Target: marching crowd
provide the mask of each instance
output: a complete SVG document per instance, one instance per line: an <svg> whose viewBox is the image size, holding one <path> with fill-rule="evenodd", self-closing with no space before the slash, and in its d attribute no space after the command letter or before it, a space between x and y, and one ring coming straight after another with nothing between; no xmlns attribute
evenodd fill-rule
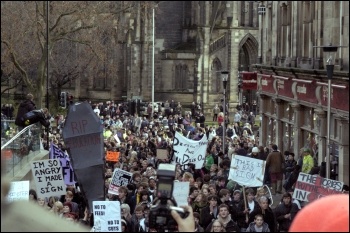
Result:
<svg viewBox="0 0 350 233"><path fill-rule="evenodd" d="M316 165L309 148L302 148L299 161L294 160L294 153L288 151L280 152L276 144L266 145L260 142L255 121L257 108L249 108L248 104L238 107L231 117L233 120L231 124L229 110L218 103L213 110L213 124L206 124L205 117L199 104L193 103L190 111L184 111L179 101L176 105L173 100L162 105L152 119L149 114L153 106L148 105L147 114L140 116L136 113L130 114L126 105L122 103L118 104L111 101L104 103L91 103L92 109L99 117L104 128L103 134L105 151L120 151L119 162L105 161L105 174L104 178L105 190L105 201L119 201L121 205L122 225L122 232L145 232L152 231L148 225L148 217L151 204L155 197L157 186L157 168L160 163L169 163L171 159L173 138L176 132L193 140L200 140L205 135L208 139L208 143L204 165L201 169L195 169L194 164L177 165L175 179L179 181L188 181L190 186L188 200L188 205L192 207L195 224L195 232L273 232L277 231L288 232L295 217L305 204L293 199L292 195L296 181L300 172L310 173ZM66 195L58 197L53 196L46 200L37 197L35 190L30 190L30 200L35 202L55 215L88 227L93 231L93 216L87 206L87 202L79 190L79 185L68 185ZM271 208L272 197L258 187L243 187L233 181L228 179L231 160L236 155L240 155L267 161L263 184L269 186L273 196L281 199L275 208ZM131 182L126 186L119 187L117 195L108 194L108 189L115 168L120 168L133 174ZM61 115L57 117L57 128L52 130L49 141L58 145L65 150L62 134L65 117ZM168 159L157 159L157 149L166 149L169 153ZM120 142L113 136L119 135ZM223 139L226 146L223 151Z"/></svg>

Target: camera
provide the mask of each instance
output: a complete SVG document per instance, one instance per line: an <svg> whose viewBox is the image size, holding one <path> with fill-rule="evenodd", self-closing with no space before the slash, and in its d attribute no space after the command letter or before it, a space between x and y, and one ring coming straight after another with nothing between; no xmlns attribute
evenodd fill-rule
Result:
<svg viewBox="0 0 350 233"><path fill-rule="evenodd" d="M150 208L149 219L149 228L157 230L157 232L168 230L170 232L177 231L178 226L176 222L173 218L171 214L171 210L177 211L182 218L188 217L188 212L185 212L183 208L177 207L177 204L175 200L172 196L173 192L173 184L175 177L175 171L176 165L172 164L167 164L161 163L158 168L157 175L158 178L157 191L155 198Z"/></svg>

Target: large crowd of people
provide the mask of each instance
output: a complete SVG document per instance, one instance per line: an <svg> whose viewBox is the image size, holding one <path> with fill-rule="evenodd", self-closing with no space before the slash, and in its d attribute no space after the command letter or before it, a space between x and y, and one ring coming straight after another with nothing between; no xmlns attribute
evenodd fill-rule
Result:
<svg viewBox="0 0 350 233"><path fill-rule="evenodd" d="M200 141L205 135L208 139L205 162L201 169L197 169L191 163L186 166L176 165L176 171L175 180L189 182L189 189L188 204L193 212L195 232L240 232L249 231L272 232L276 231L287 232L296 216L305 204L293 199L292 195L298 176L300 172L310 173L315 165L309 148L302 148L299 161L294 160L294 153L287 151L281 152L275 144L266 145L259 141L257 114L257 106L238 106L232 114L220 102L214 107L212 121L206 120L200 104L193 103L189 112L183 109L180 102L167 101L154 112L153 119L150 114L153 106L148 106L145 114L141 116L136 113L131 115L127 105L110 101L103 103L90 103L93 110L98 116L104 128L103 134L105 151L120 151L120 156L117 162L105 161L105 174L104 178L105 190L105 201L119 201L121 205L122 225L122 232L147 232L155 229L149 229L148 218L151 204L155 197L157 186L157 169L160 163L170 163L174 136L177 132L190 139ZM46 200L37 197L35 190L30 190L30 200L36 203L58 217L66 219L88 227L93 231L93 216L88 208L86 199L82 195L78 185L68 185L66 195L58 197L53 196ZM267 168L265 172L263 184L269 186L273 197L280 197L280 202L272 208L271 203L271 196L263 194L259 196L259 187L244 187L228 179L231 161L236 154L266 161ZM113 170L117 168L133 173L131 182L126 186L119 187L117 195L107 193L112 178ZM57 127L52 129L49 138L45 141L59 145L62 150L70 150L65 146L62 134L64 126L65 116L59 115L55 118ZM169 159L157 159L157 149L168 149ZM118 135L120 142L113 136ZM225 147L223 150L223 140L225 140Z"/></svg>

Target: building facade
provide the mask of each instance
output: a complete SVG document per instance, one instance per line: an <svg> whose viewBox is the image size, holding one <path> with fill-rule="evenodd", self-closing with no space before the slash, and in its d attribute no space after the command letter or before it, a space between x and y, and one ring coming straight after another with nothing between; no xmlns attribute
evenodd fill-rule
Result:
<svg viewBox="0 0 350 233"><path fill-rule="evenodd" d="M213 106L223 98L223 87L220 75L221 70L230 71L226 94L232 112L238 103L258 101L261 116L260 145L276 143L282 151L293 151L298 159L300 149L309 146L318 157L318 163L325 161L327 149L327 78L324 59L327 55L316 46L330 45L349 46L349 3L344 1L333 2L329 1L172 1L152 3L146 8L142 8L140 2L136 14L124 13L124 20L129 25L128 29L121 32L116 49L117 53L123 54L118 61L116 77L106 83L110 83L113 88L96 90L94 80L88 80L87 89L81 89L82 85L76 85L75 91L82 97L119 100L123 96L127 98L141 98L146 101L151 101L153 84L155 101L176 100L188 105L193 101L201 103L205 112L209 117ZM349 185L349 133L349 106L348 102L349 82L349 49L340 47L333 59L335 65L331 89L332 95L331 105L330 142L332 154L337 158L339 164L335 167L338 179ZM239 75L241 71L257 72L258 90L245 90L240 98L238 86Z"/></svg>
<svg viewBox="0 0 350 233"><path fill-rule="evenodd" d="M124 27L118 27L118 38L113 45L114 50L107 51L115 67L115 75L104 75L103 70L91 76L86 75L76 80L67 90L83 99L116 100L140 98L146 101L152 101L152 83L154 82L154 101L175 100L189 106L193 101L201 103L206 113L211 114L211 108L223 98L223 86L220 75L220 71L229 71L230 75L226 93L230 108L234 109L238 102L238 71L251 71L251 64L257 63L258 51L258 39L259 25L258 2L248 1L165 1L163 2L149 2L146 6L143 1L136 3L132 12L125 11L119 21L124 22ZM250 92L245 99L258 99L254 92Z"/></svg>
<svg viewBox="0 0 350 233"><path fill-rule="evenodd" d="M260 114L262 118L260 134L260 142L264 144L276 143L282 151L288 150L294 152L298 158L302 147L309 147L317 157L319 166L324 160L327 155L327 146L330 147L331 159L331 167L335 174L332 178L349 184L349 50L349 2L307 1L263 1L262 5L266 6L265 14L260 16L258 63L252 66L256 69L258 80L258 93L260 100ZM347 47L339 47L331 59L334 63L334 70L330 85L329 86L326 66L329 55L317 46L324 46L329 44ZM331 97L329 128L330 132L329 145L327 141L327 130L328 91L330 91Z"/></svg>

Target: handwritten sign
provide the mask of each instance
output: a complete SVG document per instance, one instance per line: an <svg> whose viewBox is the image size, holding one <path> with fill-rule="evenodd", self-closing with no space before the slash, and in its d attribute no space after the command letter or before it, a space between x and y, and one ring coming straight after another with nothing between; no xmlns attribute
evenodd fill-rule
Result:
<svg viewBox="0 0 350 233"><path fill-rule="evenodd" d="M75 184L74 177L74 172L71 164L70 161L69 155L65 152L60 149L59 147L52 143L50 147L49 156L50 159L59 159L61 167L62 167L62 172L64 179L65 184L68 185L73 185Z"/></svg>
<svg viewBox="0 0 350 233"><path fill-rule="evenodd" d="M114 151L107 151L105 158L106 158L106 161L114 162L118 162L119 160L120 152Z"/></svg>
<svg viewBox="0 0 350 233"><path fill-rule="evenodd" d="M11 202L19 200L29 200L29 181L27 180L25 181L15 181L11 182L10 187L10 189L7 196L7 202Z"/></svg>
<svg viewBox="0 0 350 233"><path fill-rule="evenodd" d="M177 206L182 206L182 205L186 206L188 205L189 187L189 182L174 182L173 195L174 198L177 203Z"/></svg>
<svg viewBox="0 0 350 233"><path fill-rule="evenodd" d="M160 159L168 159L168 154L169 154L167 149L157 149L157 158Z"/></svg>
<svg viewBox="0 0 350 233"><path fill-rule="evenodd" d="M304 173L300 173L297 180L293 194L293 198L303 201L310 202L319 198L333 194L338 194L342 192L343 182L329 179L316 175L312 175Z"/></svg>
<svg viewBox="0 0 350 233"><path fill-rule="evenodd" d="M265 161L248 157L246 156L236 155L232 158L231 163L231 165L228 178L231 179L241 185L243 185L251 187L259 187L263 185L263 182L265 170Z"/></svg>
<svg viewBox="0 0 350 233"><path fill-rule="evenodd" d="M122 170L123 169L116 168L113 173L112 180L110 184L108 189L108 193L118 195L118 188L121 186L127 186L131 180L132 178L132 173Z"/></svg>
<svg viewBox="0 0 350 233"><path fill-rule="evenodd" d="M191 163L195 164L195 169L201 169L203 166L205 160L205 156L208 143L208 141L206 135L204 135L200 141L195 141L187 138L180 134L181 133L176 132L173 144L173 149L174 153L172 161L172 164L179 164L181 165L183 170L186 170L188 166L187 164Z"/></svg>
<svg viewBox="0 0 350 233"><path fill-rule="evenodd" d="M121 232L121 215L120 202L118 201L93 201L93 205L94 225L94 231L97 232Z"/></svg>
<svg viewBox="0 0 350 233"><path fill-rule="evenodd" d="M59 159L50 159L46 160L33 161L31 164L32 172L36 184L38 197L44 198L46 197L64 195L66 192L66 186L63 179L62 170Z"/></svg>

